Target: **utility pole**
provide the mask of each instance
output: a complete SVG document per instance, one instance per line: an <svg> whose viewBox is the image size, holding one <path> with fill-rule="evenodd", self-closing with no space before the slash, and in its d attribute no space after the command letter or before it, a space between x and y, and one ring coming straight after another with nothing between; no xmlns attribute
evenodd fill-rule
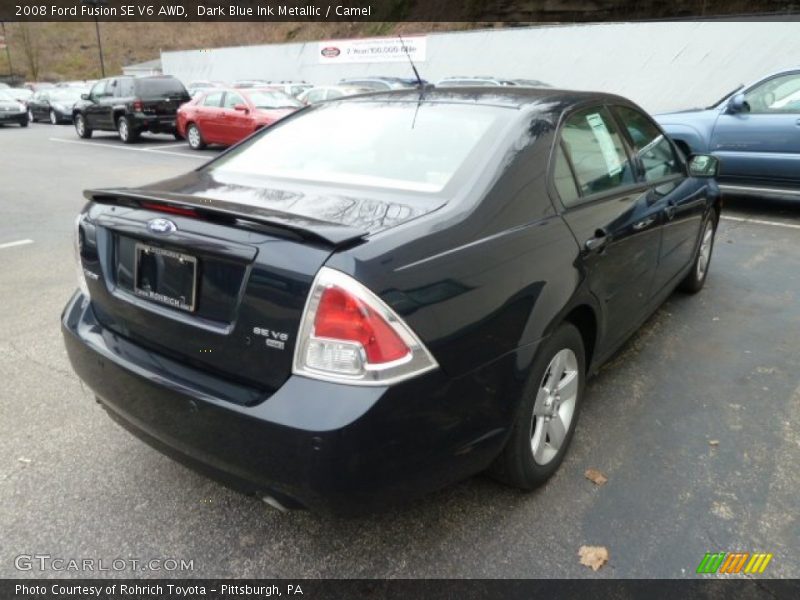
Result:
<svg viewBox="0 0 800 600"><path fill-rule="evenodd" d="M0 21L0 27L2 27L2 43L5 47L8 62L9 66L9 77L12 78L13 76L13 65L11 59L10 49L6 35L5 23L2 21Z"/></svg>
<svg viewBox="0 0 800 600"><path fill-rule="evenodd" d="M106 75L104 63L104 59L100 34L98 17L95 14L94 18L96 26L96 35L102 76L104 79ZM107 0L81 0L81 4L89 5L95 8L107 4Z"/></svg>

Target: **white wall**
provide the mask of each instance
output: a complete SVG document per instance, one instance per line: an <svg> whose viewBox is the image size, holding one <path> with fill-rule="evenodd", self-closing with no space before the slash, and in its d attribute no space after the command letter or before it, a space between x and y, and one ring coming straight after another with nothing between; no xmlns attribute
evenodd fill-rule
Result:
<svg viewBox="0 0 800 600"><path fill-rule="evenodd" d="M498 77L539 79L558 87L612 92L627 96L653 113L711 104L733 87L786 67L800 66L800 22L673 22L621 23L551 26L436 34L428 35L426 61L418 65L421 75L432 82L449 75L493 75ZM318 42L311 42L161 53L163 70L187 82L196 79L232 80L249 78L305 80L316 83L333 83L344 77L371 74L411 77L407 62L390 63L321 65L317 56Z"/></svg>

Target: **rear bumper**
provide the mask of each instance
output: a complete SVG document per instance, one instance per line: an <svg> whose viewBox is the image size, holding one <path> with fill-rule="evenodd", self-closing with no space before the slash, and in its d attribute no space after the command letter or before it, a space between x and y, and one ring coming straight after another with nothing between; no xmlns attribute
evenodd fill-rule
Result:
<svg viewBox="0 0 800 600"><path fill-rule="evenodd" d="M134 127L139 131L148 131L154 133L173 133L177 132L176 116L150 116L143 113L137 113L132 118Z"/></svg>
<svg viewBox="0 0 800 600"><path fill-rule="evenodd" d="M198 372L195 377L186 377L186 367L150 353L98 325L91 308L78 293L69 301L62 318L62 329L70 361L77 374L91 388L112 417L148 443L188 465L245 492L273 496L286 505L295 503L311 509L345 513L374 510L424 494L485 469L502 448L516 407L515 398L514 356L507 356L467 376L451 380L438 370L393 387L354 387L291 376L276 392L242 405L221 398L247 397L240 386Z"/></svg>
<svg viewBox="0 0 800 600"><path fill-rule="evenodd" d="M0 124L11 123L21 123L23 124L28 122L28 117L27 112L16 113L12 113L0 112Z"/></svg>

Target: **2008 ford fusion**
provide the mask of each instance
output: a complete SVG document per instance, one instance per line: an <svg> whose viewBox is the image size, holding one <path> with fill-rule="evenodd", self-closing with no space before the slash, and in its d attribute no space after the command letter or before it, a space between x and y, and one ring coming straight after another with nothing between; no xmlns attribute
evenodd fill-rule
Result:
<svg viewBox="0 0 800 600"><path fill-rule="evenodd" d="M91 190L75 229L79 289L63 312L62 328L72 366L111 417L157 448L278 506L344 511L373 509L426 492L487 469L511 485L529 490L547 481L562 461L575 431L586 380L677 287L696 293L706 280L720 208L715 158L698 154L687 161L642 109L618 96L547 89L427 88L364 95L307 108L258 133L189 174L141 188Z"/></svg>

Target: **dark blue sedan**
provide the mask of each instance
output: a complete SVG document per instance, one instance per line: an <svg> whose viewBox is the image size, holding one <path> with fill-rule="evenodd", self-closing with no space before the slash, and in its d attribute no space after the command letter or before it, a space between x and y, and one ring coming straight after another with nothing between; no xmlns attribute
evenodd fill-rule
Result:
<svg viewBox="0 0 800 600"><path fill-rule="evenodd" d="M656 119L666 132L687 155L695 153L710 153L721 159L719 181L722 191L732 194L765 197L786 197L800 199L800 68L770 75L751 85L739 87L710 108L657 115Z"/></svg>

